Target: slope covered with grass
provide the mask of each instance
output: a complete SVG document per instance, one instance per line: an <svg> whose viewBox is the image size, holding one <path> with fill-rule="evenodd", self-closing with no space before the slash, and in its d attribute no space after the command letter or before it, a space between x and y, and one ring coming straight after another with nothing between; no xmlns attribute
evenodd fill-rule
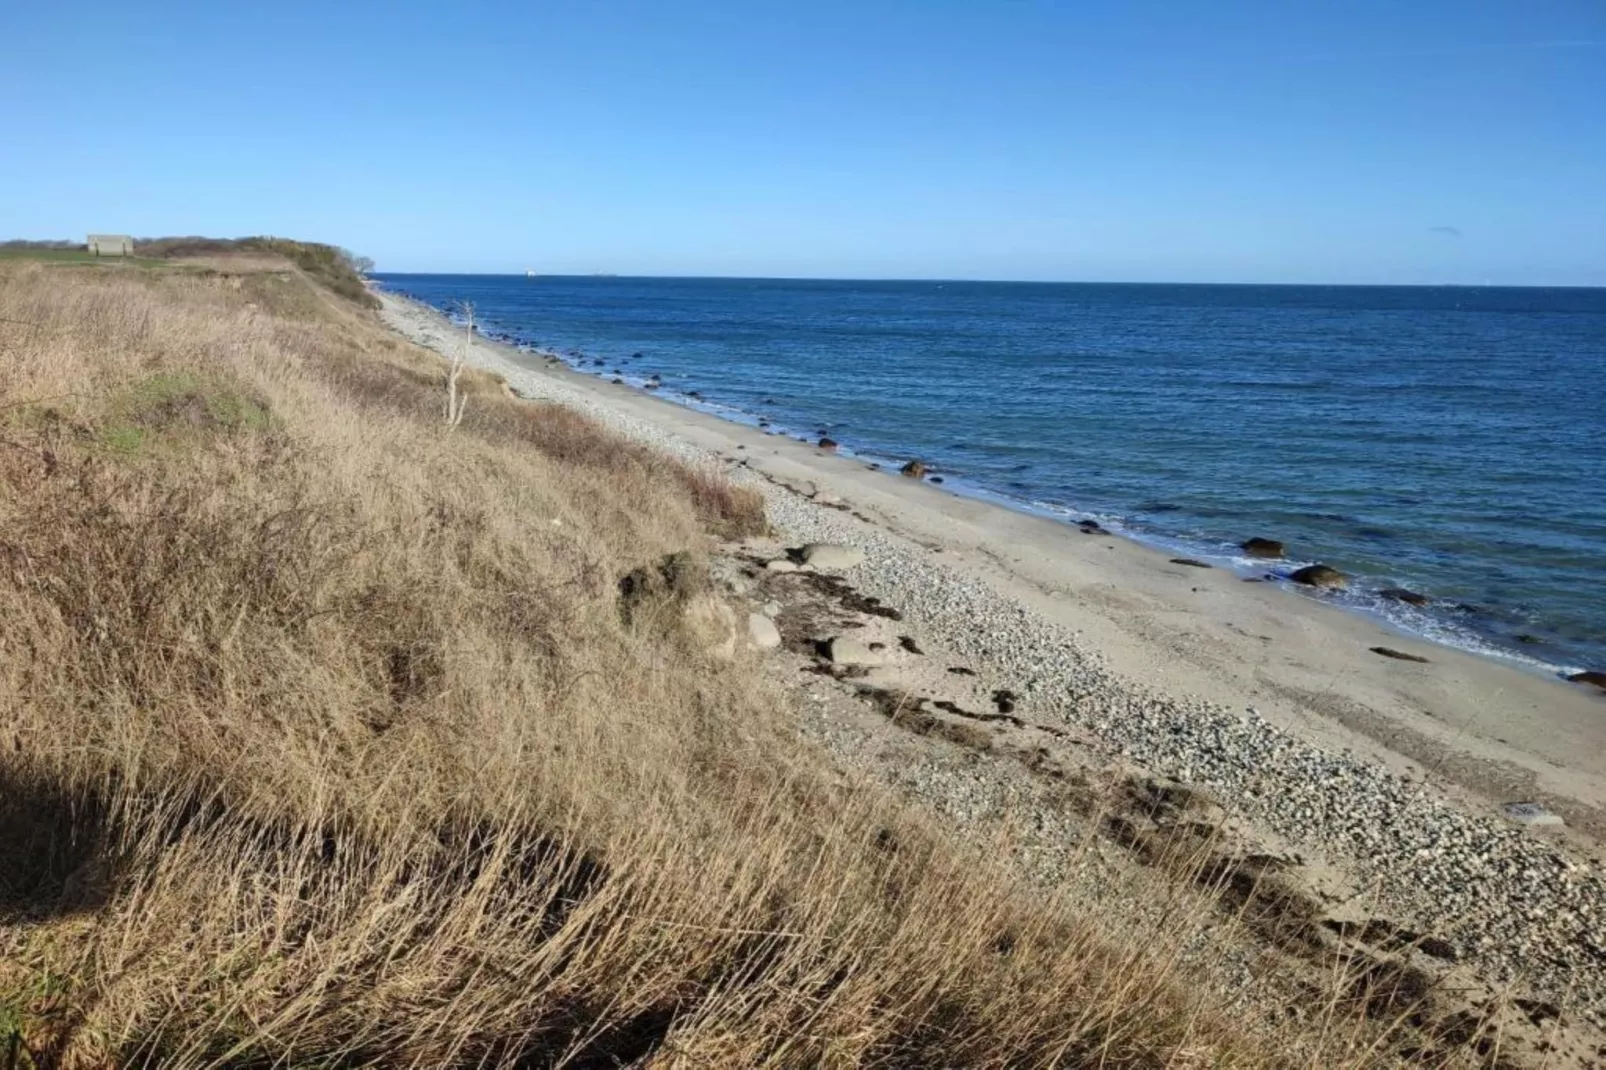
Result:
<svg viewBox="0 0 1606 1070"><path fill-rule="evenodd" d="M1174 947L1117 937L1095 918L1024 895L985 859L961 852L873 791L842 786L789 734L749 656L710 653L711 599L697 564L713 542L763 528L761 498L708 473L620 439L570 411L512 400L491 377L471 375L467 417L454 429L442 420L444 369L305 272L114 271L20 263L0 264L0 1065L43 1066L1195 1066L1281 1063L1178 972ZM620 580L651 576L622 608Z"/></svg>

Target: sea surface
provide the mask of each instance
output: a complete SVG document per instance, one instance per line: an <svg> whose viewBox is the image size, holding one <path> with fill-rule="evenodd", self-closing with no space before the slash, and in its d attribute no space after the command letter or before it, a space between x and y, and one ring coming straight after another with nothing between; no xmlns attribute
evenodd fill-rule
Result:
<svg viewBox="0 0 1606 1070"><path fill-rule="evenodd" d="M1284 575L1302 563L1324 562L1356 577L1342 603L1412 633L1553 672L1606 667L1606 290L1565 289L882 282L594 277L377 275L384 286L449 311L466 299L489 334L561 355L579 370L636 384L661 375L663 397L812 441L824 433L869 461L924 460L950 489L1069 520L1094 518L1110 529L1253 576ZM1283 540L1290 558L1269 567L1236 549L1250 535ZM1387 587L1404 587L1433 599L1421 609L1378 596Z"/></svg>

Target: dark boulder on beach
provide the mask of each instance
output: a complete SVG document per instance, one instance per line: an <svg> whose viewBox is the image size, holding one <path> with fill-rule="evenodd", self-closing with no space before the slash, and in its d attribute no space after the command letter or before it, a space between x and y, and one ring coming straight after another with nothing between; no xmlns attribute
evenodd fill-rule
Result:
<svg viewBox="0 0 1606 1070"><path fill-rule="evenodd" d="M1570 675L1566 678L1571 682L1589 684L1606 691L1606 672L1600 671L1585 671Z"/></svg>
<svg viewBox="0 0 1606 1070"><path fill-rule="evenodd" d="M929 476L929 481L935 484L940 484L944 482L943 477L939 476Z"/></svg>
<svg viewBox="0 0 1606 1070"><path fill-rule="evenodd" d="M820 437L817 444L821 450L830 451L835 451L838 447L837 441L828 437Z"/></svg>
<svg viewBox="0 0 1606 1070"><path fill-rule="evenodd" d="M1284 544L1280 541L1259 537L1253 537L1240 544L1242 550L1251 557L1271 559L1276 559L1284 557Z"/></svg>
<svg viewBox="0 0 1606 1070"><path fill-rule="evenodd" d="M1297 570L1288 577L1294 582L1313 587L1331 589L1341 589L1346 586L1347 578L1339 571L1323 564L1315 564Z"/></svg>
<svg viewBox="0 0 1606 1070"><path fill-rule="evenodd" d="M906 477L914 479L921 479L926 475L928 470L926 465L922 462L918 460L910 460L900 468L900 474Z"/></svg>
<svg viewBox="0 0 1606 1070"><path fill-rule="evenodd" d="M1078 522L1077 526L1084 534L1095 535L1100 535L1109 533L1097 521L1090 519L1085 519Z"/></svg>
<svg viewBox="0 0 1606 1070"><path fill-rule="evenodd" d="M1379 592L1380 597L1390 600L1416 606L1427 606L1431 600L1428 596L1402 588L1387 588Z"/></svg>
<svg viewBox="0 0 1606 1070"><path fill-rule="evenodd" d="M624 385L624 380L618 377L613 377L610 381L612 385Z"/></svg>

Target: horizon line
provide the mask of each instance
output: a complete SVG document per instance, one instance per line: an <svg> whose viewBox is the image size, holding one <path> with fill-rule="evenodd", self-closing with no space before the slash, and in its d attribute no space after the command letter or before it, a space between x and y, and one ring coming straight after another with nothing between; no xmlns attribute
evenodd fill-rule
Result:
<svg viewBox="0 0 1606 1070"><path fill-rule="evenodd" d="M905 283L992 285L1095 286L1228 286L1261 287L1526 289L1570 289L1587 290L1606 289L1606 283L1572 283L1362 282L1305 282L1072 279L1021 279L938 277L767 275L677 274L637 274L606 272L552 272L529 275L516 271L422 271L374 270L369 277L396 275L543 279L602 279L784 282Z"/></svg>

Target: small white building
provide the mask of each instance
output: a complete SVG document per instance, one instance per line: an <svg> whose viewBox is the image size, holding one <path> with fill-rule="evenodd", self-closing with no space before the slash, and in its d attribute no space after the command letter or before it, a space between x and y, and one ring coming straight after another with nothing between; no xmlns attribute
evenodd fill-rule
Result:
<svg viewBox="0 0 1606 1070"><path fill-rule="evenodd" d="M132 256L134 252L132 236L122 235L89 234L87 239L88 253L97 256Z"/></svg>

